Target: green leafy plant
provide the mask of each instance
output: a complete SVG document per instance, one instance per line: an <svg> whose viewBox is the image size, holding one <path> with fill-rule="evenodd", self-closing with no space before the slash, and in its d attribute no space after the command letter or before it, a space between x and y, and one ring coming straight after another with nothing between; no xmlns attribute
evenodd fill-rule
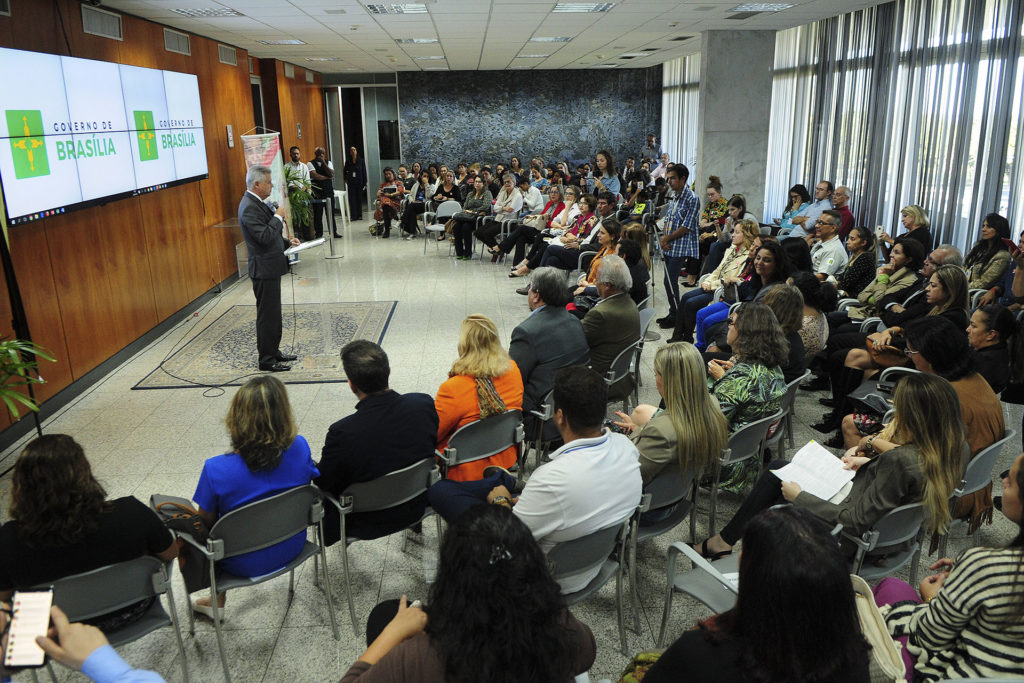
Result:
<svg viewBox="0 0 1024 683"><path fill-rule="evenodd" d="M291 207L293 226L310 225L312 218L311 202L312 198L312 188L310 182L297 171L286 165L284 171L289 203Z"/></svg>
<svg viewBox="0 0 1024 683"><path fill-rule="evenodd" d="M34 343L18 339L0 339L0 397L14 418L20 417L19 404L32 411L38 411L38 403L18 388L30 385L45 383L43 379L33 372L38 366L38 358L54 362L56 360L49 351Z"/></svg>

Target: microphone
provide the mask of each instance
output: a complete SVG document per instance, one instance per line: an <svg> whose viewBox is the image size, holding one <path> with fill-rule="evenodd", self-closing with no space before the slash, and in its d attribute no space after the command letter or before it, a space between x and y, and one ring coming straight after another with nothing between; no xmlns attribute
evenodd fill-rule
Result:
<svg viewBox="0 0 1024 683"><path fill-rule="evenodd" d="M279 207L279 203L273 200L266 200L265 203L272 210L276 211Z"/></svg>

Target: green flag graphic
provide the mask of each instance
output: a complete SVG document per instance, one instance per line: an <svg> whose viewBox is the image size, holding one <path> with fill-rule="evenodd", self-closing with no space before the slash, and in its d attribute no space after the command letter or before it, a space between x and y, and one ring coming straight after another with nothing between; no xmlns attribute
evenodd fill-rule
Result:
<svg viewBox="0 0 1024 683"><path fill-rule="evenodd" d="M158 158L158 147L155 141L156 135L154 131L154 119L152 111L147 111L135 110L133 112L135 125L137 131L139 151L141 161L153 160Z"/></svg>
<svg viewBox="0 0 1024 683"><path fill-rule="evenodd" d="M21 179L49 175L49 168L44 136L43 124L40 110L5 110L8 134L10 138L16 178Z"/></svg>

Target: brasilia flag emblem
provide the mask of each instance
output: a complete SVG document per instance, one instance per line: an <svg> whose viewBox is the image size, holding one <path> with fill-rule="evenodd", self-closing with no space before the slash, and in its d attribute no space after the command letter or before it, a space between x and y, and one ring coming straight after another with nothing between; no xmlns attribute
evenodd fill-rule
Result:
<svg viewBox="0 0 1024 683"><path fill-rule="evenodd" d="M10 138L16 179L22 179L49 175L50 171L45 143L43 124L40 110L5 110L8 134Z"/></svg>
<svg viewBox="0 0 1024 683"><path fill-rule="evenodd" d="M133 112L135 125L137 130L139 153L141 161L153 160L158 158L158 148L155 140L156 136L155 132L154 119L152 111L145 111L137 110Z"/></svg>

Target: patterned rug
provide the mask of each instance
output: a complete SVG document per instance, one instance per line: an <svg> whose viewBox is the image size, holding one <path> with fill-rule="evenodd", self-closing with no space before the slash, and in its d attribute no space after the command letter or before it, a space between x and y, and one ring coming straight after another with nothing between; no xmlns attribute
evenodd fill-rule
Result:
<svg viewBox="0 0 1024 683"><path fill-rule="evenodd" d="M312 304L284 305L281 351L299 356L290 371L275 375L287 384L337 382L345 381L340 359L340 349L353 339L366 339L380 343L384 337L397 301ZM132 389L156 389L201 386L240 386L251 375L256 373L256 305L235 305L210 324L138 383Z"/></svg>

